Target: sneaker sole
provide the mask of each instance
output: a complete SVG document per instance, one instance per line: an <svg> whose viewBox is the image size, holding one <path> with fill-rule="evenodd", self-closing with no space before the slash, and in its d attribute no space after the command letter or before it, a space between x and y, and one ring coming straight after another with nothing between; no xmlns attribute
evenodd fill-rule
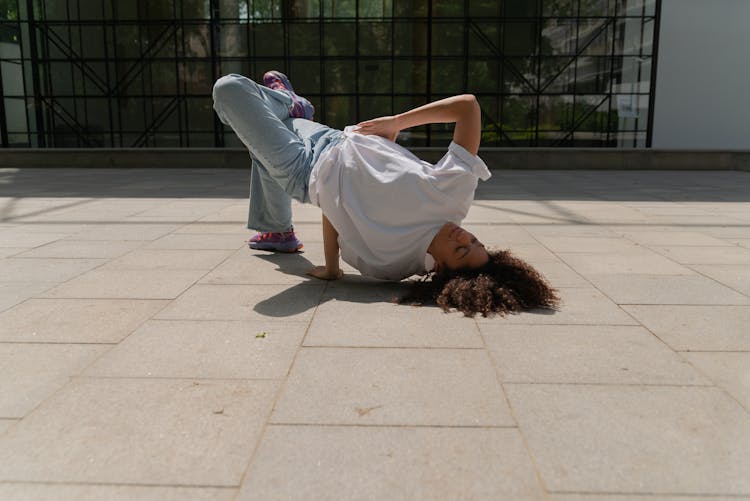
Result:
<svg viewBox="0 0 750 501"><path fill-rule="evenodd" d="M250 249L259 250L272 251L286 253L293 253L297 252L303 248L303 244L300 243L295 246L285 247L281 247L274 244L268 243L252 243L251 241L248 245Z"/></svg>

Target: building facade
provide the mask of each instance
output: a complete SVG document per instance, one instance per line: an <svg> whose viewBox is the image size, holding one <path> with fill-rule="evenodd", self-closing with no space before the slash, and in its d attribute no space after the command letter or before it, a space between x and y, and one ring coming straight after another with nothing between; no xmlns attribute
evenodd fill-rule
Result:
<svg viewBox="0 0 750 501"><path fill-rule="evenodd" d="M289 75L297 90L316 106L316 119L338 128L372 117L396 113L430 101L458 93L475 93L482 107L483 146L514 147L651 147L660 0L302 0L0 0L0 134L3 147L240 147L235 135L218 121L212 110L211 84L224 73L240 73L259 80L265 70L278 69ZM407 130L401 139L407 146L443 146L451 140L450 126L434 125Z"/></svg>

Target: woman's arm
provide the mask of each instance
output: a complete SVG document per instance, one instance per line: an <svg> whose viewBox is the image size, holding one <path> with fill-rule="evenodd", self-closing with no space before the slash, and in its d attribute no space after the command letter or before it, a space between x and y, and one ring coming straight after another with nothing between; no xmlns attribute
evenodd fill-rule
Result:
<svg viewBox="0 0 750 501"><path fill-rule="evenodd" d="M309 275L326 280L335 280L343 277L343 271L339 266L339 256L338 233L324 214L322 217L323 241L325 261L325 266L317 266L308 271Z"/></svg>
<svg viewBox="0 0 750 501"><path fill-rule="evenodd" d="M472 154L476 155L480 144L481 126L481 110L475 97L471 93L447 98L421 106L401 114L373 119L359 123L357 132L364 134L372 134L395 140L400 130L421 125L433 123L455 123L453 141L463 147Z"/></svg>

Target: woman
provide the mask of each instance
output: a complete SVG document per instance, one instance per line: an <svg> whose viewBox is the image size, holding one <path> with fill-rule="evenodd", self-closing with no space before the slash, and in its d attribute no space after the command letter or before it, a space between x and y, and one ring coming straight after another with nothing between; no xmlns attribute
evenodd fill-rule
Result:
<svg viewBox="0 0 750 501"><path fill-rule="evenodd" d="M335 280L344 276L339 266L339 255L364 275L389 280L399 280L417 274L432 276L431 286L422 283L408 301L435 300L446 310L454 306L468 315L500 313L556 304L555 293L534 269L505 252L489 251L470 233L458 226L470 208L478 179L486 180L492 174L477 155L481 131L480 108L473 95L462 95L436 101L401 114L366 121L340 131L312 121L313 108L307 100L295 94L287 76L275 70L264 74L264 87L241 75L228 75L218 80L213 89L214 107L222 122L230 126L248 149L253 160L248 227L259 231L250 241L251 248L291 252L301 249L292 227L291 198L321 207L325 265L314 267L308 274L320 279ZM435 165L427 164L394 142L400 130L430 123L455 123L453 139L445 156Z"/></svg>

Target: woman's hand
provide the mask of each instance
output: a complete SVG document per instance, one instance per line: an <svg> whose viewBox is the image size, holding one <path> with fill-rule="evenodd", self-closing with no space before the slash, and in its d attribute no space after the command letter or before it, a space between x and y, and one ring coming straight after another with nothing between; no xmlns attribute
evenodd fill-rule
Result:
<svg viewBox="0 0 750 501"><path fill-rule="evenodd" d="M342 278L344 274L340 268L334 273L330 272L326 266L315 266L307 272L307 276L308 275L324 280L336 280Z"/></svg>
<svg viewBox="0 0 750 501"><path fill-rule="evenodd" d="M386 116L384 117L377 118L358 123L355 132L366 135L376 135L395 142L396 139L401 129L396 116Z"/></svg>

